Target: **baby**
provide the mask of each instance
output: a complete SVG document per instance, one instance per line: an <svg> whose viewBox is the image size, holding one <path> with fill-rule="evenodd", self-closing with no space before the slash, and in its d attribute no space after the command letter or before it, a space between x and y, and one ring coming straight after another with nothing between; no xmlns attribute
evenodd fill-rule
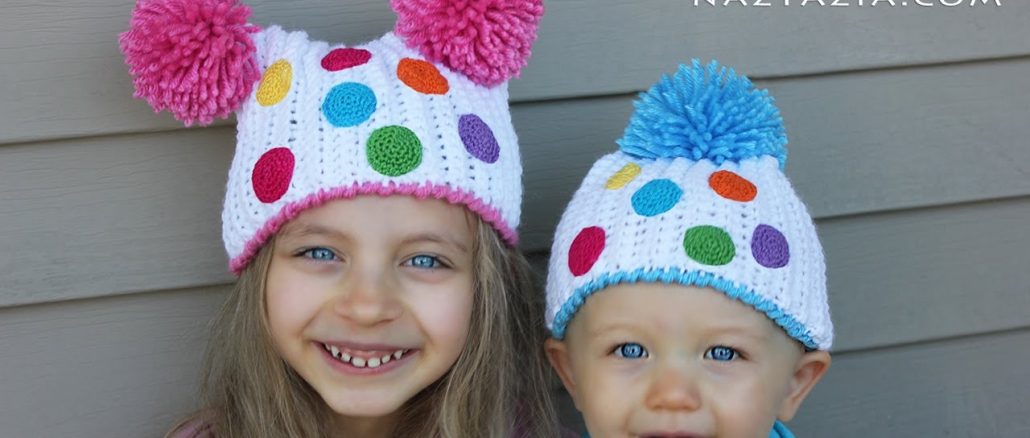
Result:
<svg viewBox="0 0 1030 438"><path fill-rule="evenodd" d="M755 90L749 80L714 62L704 67L696 59L642 94L617 151L597 160L561 218L552 249L547 286L548 357L583 416L589 433L596 438L631 437L793 437L781 421L790 420L829 366L833 333L826 294L825 261L811 218L784 175L786 137L780 113L765 90Z"/></svg>

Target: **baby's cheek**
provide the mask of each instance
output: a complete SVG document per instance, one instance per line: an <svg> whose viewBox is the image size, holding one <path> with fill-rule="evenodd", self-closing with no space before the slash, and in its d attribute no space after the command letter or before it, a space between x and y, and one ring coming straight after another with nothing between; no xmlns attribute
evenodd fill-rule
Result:
<svg viewBox="0 0 1030 438"><path fill-rule="evenodd" d="M624 375L595 362L591 365L582 365L573 376L579 384L580 399L577 403L595 436L617 436L624 433L624 429L636 406L640 405L642 401L639 396L640 391L631 380Z"/></svg>

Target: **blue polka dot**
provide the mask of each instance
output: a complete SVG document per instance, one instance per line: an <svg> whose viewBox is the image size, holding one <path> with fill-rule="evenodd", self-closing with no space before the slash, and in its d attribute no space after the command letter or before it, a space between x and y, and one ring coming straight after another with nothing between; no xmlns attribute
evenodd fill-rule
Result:
<svg viewBox="0 0 1030 438"><path fill-rule="evenodd" d="M675 206L681 198L683 191L672 181L668 179L658 179L649 182L635 192L632 198L632 205L637 214L648 217L659 215L669 210Z"/></svg>
<svg viewBox="0 0 1030 438"><path fill-rule="evenodd" d="M350 127L359 125L369 119L376 109L377 101L374 92L368 87L362 84L350 82L337 85L329 91L322 105L322 110L328 121L336 127Z"/></svg>

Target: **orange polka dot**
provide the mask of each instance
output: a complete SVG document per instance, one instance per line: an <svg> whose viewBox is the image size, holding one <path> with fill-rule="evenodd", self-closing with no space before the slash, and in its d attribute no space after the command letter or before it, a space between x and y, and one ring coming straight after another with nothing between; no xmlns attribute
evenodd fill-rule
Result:
<svg viewBox="0 0 1030 438"><path fill-rule="evenodd" d="M404 58L399 63L397 69L397 75L400 80L414 90L426 94L446 94L449 90L449 85L447 80L434 65L426 61L409 58Z"/></svg>
<svg viewBox="0 0 1030 438"><path fill-rule="evenodd" d="M727 199L742 202L748 202L753 200L757 194L757 188L753 183L731 171L722 170L712 174L709 179L709 185L719 195Z"/></svg>

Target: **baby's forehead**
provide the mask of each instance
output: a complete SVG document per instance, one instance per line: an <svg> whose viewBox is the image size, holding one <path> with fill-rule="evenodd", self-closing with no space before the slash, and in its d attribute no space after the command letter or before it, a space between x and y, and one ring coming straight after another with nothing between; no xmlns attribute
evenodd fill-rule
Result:
<svg viewBox="0 0 1030 438"><path fill-rule="evenodd" d="M681 337L693 334L708 335L724 333L766 339L777 333L788 335L766 316L752 307L713 288L659 283L635 283L610 286L597 291L586 299L583 306L570 323L570 331L581 327L584 334L595 336L618 330L631 331L650 331L655 334Z"/></svg>

